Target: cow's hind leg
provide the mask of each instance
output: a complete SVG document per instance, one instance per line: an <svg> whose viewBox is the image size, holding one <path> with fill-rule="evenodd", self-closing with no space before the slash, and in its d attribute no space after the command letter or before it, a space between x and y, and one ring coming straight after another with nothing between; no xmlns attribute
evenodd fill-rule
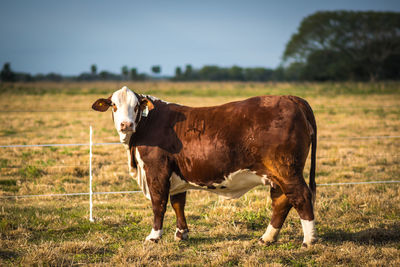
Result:
<svg viewBox="0 0 400 267"><path fill-rule="evenodd" d="M171 204L175 212L177 221L177 228L175 234L175 240L187 240L188 238L188 232L189 232L184 212L185 205L186 199L186 192L185 192L174 195L171 195L170 198Z"/></svg>
<svg viewBox="0 0 400 267"><path fill-rule="evenodd" d="M272 215L270 224L268 226L266 231L260 239L260 243L265 244L270 244L277 241L278 235L283 224L292 206L286 196L278 185L273 186L275 187L271 187L270 193L272 201Z"/></svg>
<svg viewBox="0 0 400 267"><path fill-rule="evenodd" d="M304 236L303 245L306 247L312 245L316 240L316 235L314 218L314 214L312 200L312 195L310 190L304 181L303 177L299 177L299 179L295 179L296 183L287 183L281 185L284 193L298 213L300 217Z"/></svg>

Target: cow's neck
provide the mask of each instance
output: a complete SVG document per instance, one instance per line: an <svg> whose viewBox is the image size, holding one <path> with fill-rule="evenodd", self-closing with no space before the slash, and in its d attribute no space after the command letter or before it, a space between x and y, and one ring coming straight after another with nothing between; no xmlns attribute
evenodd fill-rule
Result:
<svg viewBox="0 0 400 267"><path fill-rule="evenodd" d="M177 111L177 106L184 108L183 106L172 104L159 100L153 100L154 109L150 111L147 117L142 117L138 125L135 133L130 137L129 147L136 146L145 146L158 147L172 153L177 153L181 150L182 145L177 135L174 130L174 126L177 122L185 120L186 117L179 111Z"/></svg>

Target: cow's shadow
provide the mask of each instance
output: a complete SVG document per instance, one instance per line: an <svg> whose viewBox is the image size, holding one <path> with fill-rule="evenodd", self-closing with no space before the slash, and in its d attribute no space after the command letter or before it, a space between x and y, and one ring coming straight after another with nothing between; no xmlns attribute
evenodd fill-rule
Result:
<svg viewBox="0 0 400 267"><path fill-rule="evenodd" d="M338 229L327 229L318 236L323 241L331 243L341 243L347 241L353 242L361 244L384 244L396 242L400 242L400 223L394 223L390 225L383 225L379 227L370 228L356 232L350 232Z"/></svg>
<svg viewBox="0 0 400 267"><path fill-rule="evenodd" d="M7 260L11 260L16 258L20 255L18 253L10 250L2 249L0 247L0 259Z"/></svg>
<svg viewBox="0 0 400 267"><path fill-rule="evenodd" d="M254 235L248 234L237 234L233 235L224 235L208 236L200 235L202 236L196 235L190 235L189 238L188 243L192 245L199 244L207 244L207 243L211 244L220 242L231 241L250 241L255 239Z"/></svg>
<svg viewBox="0 0 400 267"><path fill-rule="evenodd" d="M334 229L330 228L323 231L318 235L319 242L337 244L345 242L352 242L360 244L380 245L394 243L400 241L400 223L394 223L390 225L384 225L355 232L351 232L338 229ZM189 244L211 243L227 241L234 241L236 240L247 241L253 240L257 237L251 234L236 234L231 236L227 235L206 236L202 235L190 235L189 240Z"/></svg>

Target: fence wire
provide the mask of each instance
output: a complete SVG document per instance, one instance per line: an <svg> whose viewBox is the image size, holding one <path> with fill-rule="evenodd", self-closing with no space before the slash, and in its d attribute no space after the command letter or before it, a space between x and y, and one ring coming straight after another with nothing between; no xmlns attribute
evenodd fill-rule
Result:
<svg viewBox="0 0 400 267"><path fill-rule="evenodd" d="M91 144L87 143L77 143L73 144L35 144L13 145L0 145L0 148L20 148L39 147L57 147L78 146L88 146ZM354 136L332 137L321 137L317 139L320 140L341 140L346 139L350 140L365 139L395 139L400 138L400 135L394 135L392 136ZM119 145L122 143L116 142L110 142L106 143L95 143L92 145L97 146L115 145Z"/></svg>
<svg viewBox="0 0 400 267"><path fill-rule="evenodd" d="M24 198L45 197L57 197L78 196L86 196L91 194L88 192L83 192L81 193L77 192L79 193L75 193L53 194L46 194L26 195L22 195L4 196L0 196L0 199L11 199ZM389 181L376 181L356 182L334 183L329 183L317 184L317 186L337 186L356 185L377 184L396 184L400 183L400 180L391 180ZM93 192L93 195L99 195L120 194L125 194L140 193L143 191L117 191L113 192Z"/></svg>
<svg viewBox="0 0 400 267"><path fill-rule="evenodd" d="M23 195L4 196L0 196L0 199L20 198L43 197L53 197L76 196L85 196L90 194L88 191L83 193L74 193L52 194ZM76 143L74 144L42 144L20 145L1 145L0 148L20 148L43 147L56 147L79 146L90 146L90 143ZM322 137L318 139L323 140L332 140L339 139L341 140L346 139L352 140L387 139L395 139L400 138L400 136L394 135L396 136L371 136L337 137ZM374 181L358 182L336 183L332 183L316 184L319 186L337 186L350 185L373 184L393 184L400 183L400 180L391 180L389 181ZM94 195L119 194L123 194L138 193L142 191L116 191L114 192L93 192ZM94 147L95 146L120 145L122 143L116 142L111 142L107 143L93 143ZM71 167L86 166L84 165L61 165L57 166L47 166L50 167ZM321 158L332 158L330 157L318 157ZM111 164L114 165L120 165L118 164ZM18 166L12 166L15 168ZM8 167L2 167L3 169Z"/></svg>

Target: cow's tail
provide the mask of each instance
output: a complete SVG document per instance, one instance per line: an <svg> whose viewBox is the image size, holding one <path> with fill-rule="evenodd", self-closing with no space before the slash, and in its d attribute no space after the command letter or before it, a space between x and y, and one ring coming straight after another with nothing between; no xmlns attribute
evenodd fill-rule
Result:
<svg viewBox="0 0 400 267"><path fill-rule="evenodd" d="M309 178L309 188L312 194L312 201L314 205L316 198L316 183L315 179L316 165L316 161L317 139L317 127L315 117L313 111L311 107L306 100L300 98L299 103L301 104L303 113L304 114L306 118L308 131L311 139L311 162Z"/></svg>
<svg viewBox="0 0 400 267"><path fill-rule="evenodd" d="M309 180L309 187L311 191L313 204L314 205L316 198L316 184L315 177L316 163L316 159L317 139L317 130L315 122L315 120L314 118L313 132L311 135L311 162Z"/></svg>
<svg viewBox="0 0 400 267"><path fill-rule="evenodd" d="M307 109L306 116L308 121L311 129L310 128L311 146L311 162L309 180L309 187L311 191L313 204L315 203L316 197L316 183L315 179L316 165L316 161L317 139L317 127L315 118L312 109L309 104L305 101L306 103L306 111Z"/></svg>

